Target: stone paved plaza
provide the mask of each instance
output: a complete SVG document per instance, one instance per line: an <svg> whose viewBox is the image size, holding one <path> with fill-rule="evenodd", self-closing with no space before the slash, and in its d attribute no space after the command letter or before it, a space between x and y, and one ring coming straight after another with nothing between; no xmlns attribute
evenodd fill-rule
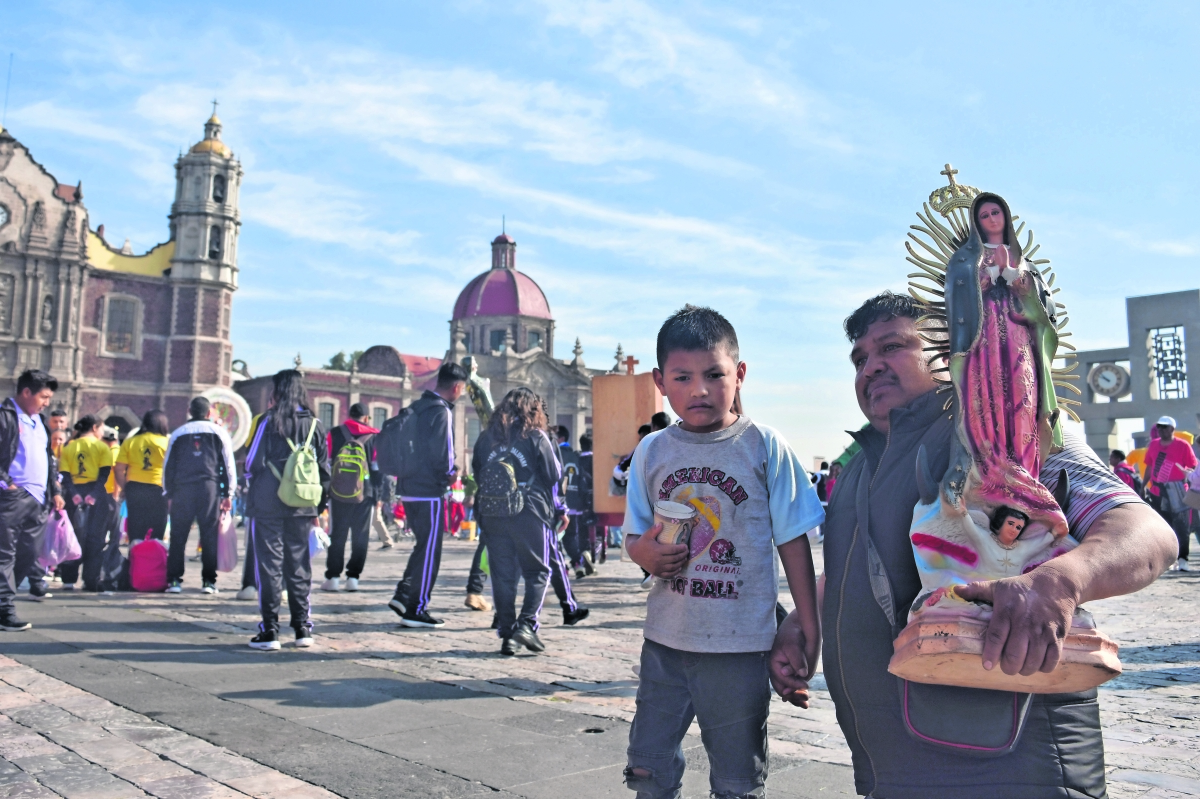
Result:
<svg viewBox="0 0 1200 799"><path fill-rule="evenodd" d="M636 566L610 561L576 588L594 615L577 628L564 627L553 599L542 618L546 654L501 658L488 615L463 608L463 587L474 544L448 539L432 611L448 621L441 631L404 631L385 605L409 549L406 540L389 552L372 547L360 593L314 593L317 647L266 654L245 648L256 623L256 605L233 600L238 573L221 576L221 595L200 595L196 562L182 595L58 596L44 603L20 602L19 609L36 627L0 640L0 797L347 797L508 795L526 797L632 795L620 784L624 745L633 711L644 599ZM1092 607L1105 630L1121 643L1126 674L1103 688L1102 705L1111 796L1119 799L1200 796L1200 637L1196 624L1200 577L1172 572L1135 597L1105 601ZM853 796L848 751L835 722L832 704L818 677L814 706L806 712L774 701L771 719L771 795L778 797ZM686 745L689 765L684 794L699 798L708 792L705 759L695 728Z"/></svg>

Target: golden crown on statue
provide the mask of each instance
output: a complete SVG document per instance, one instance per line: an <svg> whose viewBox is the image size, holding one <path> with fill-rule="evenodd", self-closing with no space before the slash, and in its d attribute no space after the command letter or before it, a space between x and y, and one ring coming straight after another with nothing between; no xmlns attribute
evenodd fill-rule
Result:
<svg viewBox="0 0 1200 799"><path fill-rule="evenodd" d="M961 208L965 209L970 207L975 197L980 194L980 190L974 187L957 183L954 176L959 173L947 162L944 170L938 174L948 177L949 185L941 187L932 192L929 198L929 206L944 218L949 218L951 213L955 210Z"/></svg>

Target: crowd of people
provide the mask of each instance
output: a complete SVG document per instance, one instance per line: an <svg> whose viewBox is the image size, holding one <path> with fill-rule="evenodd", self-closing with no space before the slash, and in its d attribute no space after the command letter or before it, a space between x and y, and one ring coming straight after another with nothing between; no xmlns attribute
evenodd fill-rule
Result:
<svg viewBox="0 0 1200 799"><path fill-rule="evenodd" d="M733 326L715 310L685 306L658 331L656 384L680 419L655 419L613 474L610 490L626 494L625 551L643 570L649 592L625 782L642 799L678 796L686 764L681 741L698 719L715 796L763 796L767 773L767 723L771 685L784 700L803 707L823 648L825 679L851 752L858 793L891 797L1104 796L1103 750L1096 693L1032 695L1023 724L1001 758L980 758L910 733L888 666L895 632L885 611L905 612L920 587L908 535L918 496L917 452L945 463L954 427L920 334L924 308L910 297L886 292L864 303L845 322L859 405L869 424L854 435L862 450L840 469L809 475L779 433L741 413L739 395L746 373ZM467 386L463 367L445 362L432 389L380 430L368 426L365 409L352 407L349 421L328 432L313 413L299 371L276 373L269 409L254 421L239 497L248 530L243 593L258 598L262 624L250 647L280 650L280 609L285 596L297 647L312 645L310 554L316 519L329 511L331 537L323 590L358 589L372 525L384 527L386 501L401 507L413 549L389 604L404 627L441 628L429 610L447 526L460 517L478 526L479 542L467 589L466 607L490 611L483 584L489 575L501 656L546 650L538 632L545 594L555 589L568 626L587 617L570 584L596 567L596 526L590 523L588 493L593 491L589 439L574 453L565 430L550 427L542 399L525 387L503 396L473 449L471 497L454 460L451 408ZM26 371L0 409L0 597L0 630L27 630L12 605L18 581L27 578L34 598L49 594L37 556L48 513L69 512L82 544L82 559L58 567L62 585L104 592L119 586L123 564L114 519L119 498L128 505L128 538L160 538L170 522L169 591L182 590L188 529L200 528L202 590L214 593L216 540L239 486L231 443L201 397L190 403L190 421L168 435L164 416L154 410L121 446L94 417L82 417L64 442L65 416L42 417L58 385L46 372ZM1042 466L1042 481L1051 492L1061 480L1074 548L1021 575L960 587L961 598L993 605L982 665L1024 675L1054 670L1077 605L1142 589L1174 563L1186 569L1186 534L1176 502L1196 475L1196 456L1174 436L1174 420L1163 417L1146 455L1145 481L1120 458L1109 469L1072 433ZM971 725L990 707L981 692L957 688L929 710L950 725ZM690 539L661 536L678 508L691 518ZM825 530L824 573L817 578L810 546L817 528ZM796 610L785 614L778 602L780 564ZM1134 488L1147 492L1155 514Z"/></svg>

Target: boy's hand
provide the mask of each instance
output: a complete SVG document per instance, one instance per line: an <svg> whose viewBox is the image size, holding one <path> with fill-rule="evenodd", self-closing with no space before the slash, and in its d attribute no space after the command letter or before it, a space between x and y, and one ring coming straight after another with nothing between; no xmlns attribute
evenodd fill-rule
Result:
<svg viewBox="0 0 1200 799"><path fill-rule="evenodd" d="M806 678L811 671L805 656L806 644L806 637L797 614L794 610L779 627L769 657L770 679L773 687L783 700L799 707L807 709L809 705L808 683Z"/></svg>
<svg viewBox="0 0 1200 799"><path fill-rule="evenodd" d="M670 579L680 574L687 563L688 547L682 544L669 545L658 542L657 535L662 531L662 523L657 523L639 537L630 536L626 549L633 561L656 577Z"/></svg>

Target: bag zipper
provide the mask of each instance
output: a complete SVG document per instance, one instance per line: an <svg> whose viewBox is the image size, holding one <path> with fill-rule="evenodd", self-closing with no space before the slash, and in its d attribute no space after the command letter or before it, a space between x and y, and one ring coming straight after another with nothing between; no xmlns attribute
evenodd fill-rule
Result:
<svg viewBox="0 0 1200 799"><path fill-rule="evenodd" d="M847 580L844 575L839 592L839 602L836 626L839 673L854 722L855 734L862 749L867 756L872 773L872 793L877 786L878 780L872 757L861 737L856 711L850 690L845 689L847 683L844 671L844 658L842 648L842 636L841 627L844 608L844 601L845 589ZM849 574L850 563L857 541L860 527L856 524L850 545L848 550L843 571L845 576ZM872 488L890 446L890 424L885 447L868 486L868 493Z"/></svg>

